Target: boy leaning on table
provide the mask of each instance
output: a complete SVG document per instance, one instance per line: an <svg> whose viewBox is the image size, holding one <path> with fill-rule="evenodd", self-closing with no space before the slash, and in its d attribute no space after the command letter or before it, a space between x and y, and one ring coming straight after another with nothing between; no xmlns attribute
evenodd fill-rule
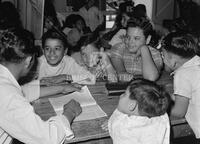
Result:
<svg viewBox="0 0 200 144"><path fill-rule="evenodd" d="M96 78L95 80L95 76L76 63L76 61L71 57L64 54L67 52L66 42L64 37L55 31L53 30L49 30L43 35L42 39L43 55L38 59L39 63L38 68L38 80L35 80L25 85L23 89L25 94L30 95L32 95L31 90L34 87L37 98L55 94L72 92L78 90L82 86L75 84L70 84L67 82L72 81L73 83L86 84L95 84ZM43 85L47 85L44 88Z"/></svg>

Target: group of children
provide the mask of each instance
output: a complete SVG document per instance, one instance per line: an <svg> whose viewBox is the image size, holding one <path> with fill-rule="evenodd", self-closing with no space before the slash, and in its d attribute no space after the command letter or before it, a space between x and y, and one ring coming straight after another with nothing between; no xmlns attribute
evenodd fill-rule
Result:
<svg viewBox="0 0 200 144"><path fill-rule="evenodd" d="M24 95L29 100L36 100L35 95L30 99L30 94L26 94L25 89L21 89L17 81L20 77L25 76L33 64L34 54L34 47L28 41L28 36L25 35L21 36L19 32L24 33L16 28L15 30L6 30L1 33L1 69L2 73L1 78L1 92L2 90L1 111L2 115L1 120L1 127L12 136L26 143L45 143L50 140L53 144L66 137L61 124L57 124L63 121L57 118L51 119L46 122L42 121L32 110L32 106L26 101ZM132 81L128 87L125 93L120 96L119 104L107 123L102 126L106 131L108 129L114 143L141 143L164 144L170 142L170 128L168 114L170 103L170 97L161 86L159 86L152 81L140 78ZM173 71L174 77L174 92L175 100L170 111L169 115L179 117L185 117L187 121L193 130L197 139L199 138L200 129L199 128L200 122L198 118L199 111L198 107L200 59L196 52L198 47L196 42L192 35L181 32L173 32L164 37L161 42L161 54L167 70ZM39 66L40 66L38 78L41 83L50 87L57 87L52 83L57 83L64 82L66 92L77 91L81 89L80 85L66 84L67 82L94 83L94 79L93 74L80 65L76 63L74 59L65 55L66 50L64 43L54 31L49 31L43 35L43 49L44 55L39 58ZM73 101L65 107L63 115L67 117L69 122L72 122L73 118L78 115L81 111L80 105L75 101ZM57 131L57 137L46 137L46 129L51 128L51 124L53 127L50 132L54 133ZM40 136L44 136L42 139L36 138L35 131L40 131L40 127L45 127ZM28 122L34 123L36 122L32 128L28 127ZM34 131L34 133L24 133L25 126L28 131ZM89 61L87 65L93 65ZM8 84L8 81L12 82L14 84ZM23 121L22 130L20 125ZM67 120L61 116L61 119ZM58 131L58 125L61 126ZM40 87L41 92L43 87ZM71 131L69 136L72 136ZM76 71L72 69L77 68Z"/></svg>
<svg viewBox="0 0 200 144"><path fill-rule="evenodd" d="M188 33L182 32L172 32L163 38L160 44L162 56L166 68L169 72L173 72L174 78L174 95L174 104L170 105L170 109L168 109L170 100L168 95L157 86L156 87L153 83L146 80L136 80L131 83L128 87L126 92L120 96L119 103L117 109L113 113L107 124L106 122L102 127L106 130L108 129L114 143L124 143L129 144L134 143L144 143L165 144L170 142L169 135L169 120L167 114L168 110L170 116L181 118L185 117L188 123L192 129L195 135L196 139L196 143L199 143L200 121L198 116L200 111L198 102L199 98L199 86L200 80L199 76L200 66L200 58L198 55L198 46L196 41L194 37Z"/></svg>
<svg viewBox="0 0 200 144"><path fill-rule="evenodd" d="M11 136L25 143L38 144L48 143L57 144L74 136L71 130L70 125L74 118L81 113L81 108L78 102L73 100L64 106L64 110L62 115L56 116L44 121L36 114L29 102L48 95L78 91L82 88L80 84L94 84L98 80L103 80L108 82L131 81L125 93L120 96L119 102L117 107L107 122L102 125L103 129L108 130L112 139L114 144L130 144L134 143L141 144L170 144L170 127L169 116L181 117L185 117L194 132L198 142L200 138L200 120L198 116L200 113L200 108L198 103L200 90L199 91L200 81L200 58L198 54L198 47L196 39L190 34L183 32L172 32L165 36L160 42L160 49L158 50L148 45L151 38L152 26L149 20L144 18L129 18L126 22L125 36L120 38L120 42L114 44L110 50L106 51L101 47L96 46L90 39L92 37L87 37L79 42L80 51L74 53L70 56L66 55L68 50L66 43L66 39L56 31L51 29L44 33L42 40L42 47L43 55L38 58L38 65L35 79L30 82L20 86L17 81L22 77L27 75L34 63L36 53L33 42L27 31L19 27L0 31L0 88L1 92L0 109L0 129L4 130ZM174 104L170 104L171 98L165 90L154 82L159 78L164 64L166 70L171 72L174 76ZM131 80L139 74L142 78Z"/></svg>

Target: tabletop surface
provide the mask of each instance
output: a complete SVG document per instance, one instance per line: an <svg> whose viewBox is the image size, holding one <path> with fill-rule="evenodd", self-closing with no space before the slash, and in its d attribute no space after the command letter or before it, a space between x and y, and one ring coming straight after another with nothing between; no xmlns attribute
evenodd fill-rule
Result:
<svg viewBox="0 0 200 144"><path fill-rule="evenodd" d="M108 119L117 106L118 102L119 96L108 96L108 92L105 86L105 82L100 82L96 84L88 86L89 89L92 95L96 101L97 103L108 116L109 117L106 117L90 120L81 121L73 122L72 125L72 130L74 131L75 137L75 138L70 141L66 141L65 143L71 143L80 141L84 141L92 139L97 139L109 136L108 132L101 129L101 126L106 119ZM48 100L48 98L43 98L35 101L33 104L35 111L43 120L48 120L51 116L55 116L56 114L53 108ZM157 83L165 86L167 91L171 94L172 94L172 79L168 78L164 77L160 78L158 82ZM170 118L171 120L171 125L181 124L186 122L185 119L180 119Z"/></svg>

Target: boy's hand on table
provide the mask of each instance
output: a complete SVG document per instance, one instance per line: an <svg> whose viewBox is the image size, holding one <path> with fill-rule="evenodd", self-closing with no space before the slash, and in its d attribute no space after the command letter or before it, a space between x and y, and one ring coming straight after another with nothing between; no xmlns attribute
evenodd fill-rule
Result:
<svg viewBox="0 0 200 144"><path fill-rule="evenodd" d="M108 131L108 120L106 120L101 126L102 129L106 131Z"/></svg>
<svg viewBox="0 0 200 144"><path fill-rule="evenodd" d="M64 105L63 110L63 115L66 116L70 123L71 123L73 119L79 115L80 115L80 114L82 111L82 109L79 103L80 102L78 102L73 99L71 100L66 104Z"/></svg>
<svg viewBox="0 0 200 144"><path fill-rule="evenodd" d="M82 87L81 85L77 84L64 84L62 85L63 87L62 93L65 94L70 93L76 91L80 92Z"/></svg>
<svg viewBox="0 0 200 144"><path fill-rule="evenodd" d="M45 77L40 80L40 85L48 85L46 86L50 85L57 84L65 82L71 82L72 80L72 76L70 75L63 74L59 75L50 77Z"/></svg>
<svg viewBox="0 0 200 144"><path fill-rule="evenodd" d="M82 89L82 88L84 85L76 83L72 83L73 86L77 88Z"/></svg>

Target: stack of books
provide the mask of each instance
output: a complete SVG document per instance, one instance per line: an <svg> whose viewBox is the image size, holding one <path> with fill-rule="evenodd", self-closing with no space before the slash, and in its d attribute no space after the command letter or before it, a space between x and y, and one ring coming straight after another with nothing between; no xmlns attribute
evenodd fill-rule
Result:
<svg viewBox="0 0 200 144"><path fill-rule="evenodd" d="M119 96L126 91L127 88L129 84L129 82L120 82L118 83L108 83L107 82L106 87L108 91L108 96Z"/></svg>

